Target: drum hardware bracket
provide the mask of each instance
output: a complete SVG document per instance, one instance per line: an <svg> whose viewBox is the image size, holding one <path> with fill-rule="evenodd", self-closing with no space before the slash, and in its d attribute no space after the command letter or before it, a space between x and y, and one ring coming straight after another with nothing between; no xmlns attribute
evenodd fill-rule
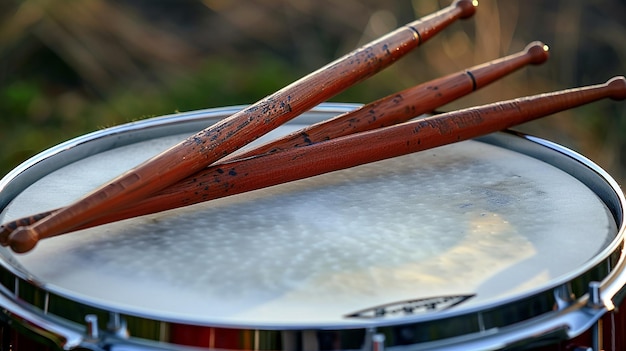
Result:
<svg viewBox="0 0 626 351"><path fill-rule="evenodd" d="M604 309L609 310L608 306L603 302L601 294L601 283L596 281L591 281L588 286L588 294L587 307L591 309ZM585 349L590 350L598 351L602 349L601 338L600 336L602 332L602 322L599 318L594 324L591 329L592 343L593 346L590 348ZM584 346L581 350L585 350Z"/></svg>
<svg viewBox="0 0 626 351"><path fill-rule="evenodd" d="M573 292L570 284L569 283L560 286L554 289L554 296L556 303L556 307L560 310L564 309L570 306L575 300L575 296Z"/></svg>
<svg viewBox="0 0 626 351"><path fill-rule="evenodd" d="M61 326L52 324L49 320L45 319L39 314L31 311L12 299L7 297L4 292L0 288L0 305L3 309L3 315L7 318L9 322L16 322L23 324L24 321L29 321L25 326L34 333L41 335L47 335L47 338L59 346L60 349L67 350L73 349L83 344L83 337L80 333Z"/></svg>
<svg viewBox="0 0 626 351"><path fill-rule="evenodd" d="M606 307L602 300L600 291L601 283L593 281L589 283L588 292L589 298L588 296L587 306L594 309L601 308L606 308Z"/></svg>
<svg viewBox="0 0 626 351"><path fill-rule="evenodd" d="M385 342L386 338L385 334L378 332L375 327L370 327L372 328L367 328L366 334L364 339L364 343L360 350L365 351L385 351Z"/></svg>
<svg viewBox="0 0 626 351"><path fill-rule="evenodd" d="M385 335L380 333L376 333L372 335L372 351L384 351L385 347L384 342L385 344Z"/></svg>
<svg viewBox="0 0 626 351"><path fill-rule="evenodd" d="M111 312L109 316L109 321L107 325L107 330L112 333L117 337L124 339L127 339L129 336L125 320L121 318L120 314L115 312Z"/></svg>
<svg viewBox="0 0 626 351"><path fill-rule="evenodd" d="M96 340L99 338L98 325L98 317L94 314L89 314L85 316L86 328L86 337L90 340Z"/></svg>

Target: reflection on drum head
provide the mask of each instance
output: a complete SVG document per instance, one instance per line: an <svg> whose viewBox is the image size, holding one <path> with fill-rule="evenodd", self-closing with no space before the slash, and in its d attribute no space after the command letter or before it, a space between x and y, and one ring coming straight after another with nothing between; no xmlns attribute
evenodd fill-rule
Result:
<svg viewBox="0 0 626 351"><path fill-rule="evenodd" d="M22 266L44 283L88 300L129 311L192 320L244 324L300 323L298 324L355 323L345 315L385 304L445 296L475 296L451 308L463 308L514 296L541 287L587 261L604 248L616 235L615 223L602 202L592 191L563 171L524 155L475 141L469 141L202 204L98 227L42 241L32 253L15 256ZM6 211L4 221L69 203L91 189L173 143L178 137L139 143L92 156L48 175L16 198ZM54 188L58 197L40 197Z"/></svg>

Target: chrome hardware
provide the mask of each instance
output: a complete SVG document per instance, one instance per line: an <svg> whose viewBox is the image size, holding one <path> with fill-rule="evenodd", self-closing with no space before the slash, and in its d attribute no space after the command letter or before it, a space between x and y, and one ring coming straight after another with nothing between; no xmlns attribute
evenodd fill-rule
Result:
<svg viewBox="0 0 626 351"><path fill-rule="evenodd" d="M556 303L556 307L561 310L570 306L575 300L575 296L571 288L571 284L565 284L554 289L554 295Z"/></svg>
<svg viewBox="0 0 626 351"><path fill-rule="evenodd" d="M601 284L598 282L590 282L589 285L588 292L589 296L587 304L589 308L600 308L604 307L604 305L601 298L600 291Z"/></svg>
<svg viewBox="0 0 626 351"><path fill-rule="evenodd" d="M93 340L98 338L98 318L96 315L90 314L85 316L86 328L86 334L88 338Z"/></svg>
<svg viewBox="0 0 626 351"><path fill-rule="evenodd" d="M125 320L122 319L119 313L111 312L109 316L109 321L107 325L107 329L118 337L123 338L128 338L129 334L127 329Z"/></svg>
<svg viewBox="0 0 626 351"><path fill-rule="evenodd" d="M25 326L31 331L40 335L44 335L55 344L61 348L70 349L78 347L82 343L83 339L81 334L73 330L54 323L45 318L41 315L26 308L13 299L5 295L3 289L0 289L0 305L3 309L2 313L7 318L9 322L19 324L25 321L30 321Z"/></svg>
<svg viewBox="0 0 626 351"><path fill-rule="evenodd" d="M384 351L384 349L385 335L383 334L378 333L373 335L372 336L372 350L375 351Z"/></svg>
<svg viewBox="0 0 626 351"><path fill-rule="evenodd" d="M589 283L588 292L589 298L588 296L587 306L592 309L601 309L605 307L602 300L601 293L601 283L593 281ZM589 348L591 350L597 351L601 350L601 343L602 321L598 320L591 328L592 340L593 347Z"/></svg>

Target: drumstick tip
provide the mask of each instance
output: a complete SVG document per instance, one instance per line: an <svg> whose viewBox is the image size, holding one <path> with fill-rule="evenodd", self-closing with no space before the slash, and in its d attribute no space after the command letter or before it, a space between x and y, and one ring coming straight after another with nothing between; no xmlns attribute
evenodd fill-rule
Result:
<svg viewBox="0 0 626 351"><path fill-rule="evenodd" d="M549 57L549 46L540 41L535 41L529 44L528 44L525 50L527 54L531 59L530 63L536 65L540 64L546 61Z"/></svg>
<svg viewBox="0 0 626 351"><path fill-rule="evenodd" d="M33 249L36 245L39 239L39 235L36 231L29 227L19 227L10 234L9 239L9 244L12 250L17 253L24 253L29 251Z"/></svg>
<svg viewBox="0 0 626 351"><path fill-rule="evenodd" d="M616 76L609 80L606 84L609 89L610 89L610 93L609 97L614 100L622 100L626 99L626 78L623 76Z"/></svg>
<svg viewBox="0 0 626 351"><path fill-rule="evenodd" d="M465 19L473 16L475 12L478 5L478 0L457 0L454 4L455 6L460 8L462 12L461 13L460 17L461 19Z"/></svg>

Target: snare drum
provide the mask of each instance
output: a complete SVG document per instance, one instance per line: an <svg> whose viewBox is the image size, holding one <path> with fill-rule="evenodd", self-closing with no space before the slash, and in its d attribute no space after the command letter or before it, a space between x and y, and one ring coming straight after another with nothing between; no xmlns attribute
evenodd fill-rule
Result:
<svg viewBox="0 0 626 351"><path fill-rule="evenodd" d="M618 186L604 171L583 157L551 142L503 131L481 138L204 203L100 226L44 240L31 253L20 255L1 249L0 298L4 350L26 350L39 343L62 349L119 350L318 350L527 349L539 347L560 350L581 346L612 351L626 347L624 314L618 312L624 296L623 218L624 198ZM69 204L94 188L219 119L238 111L233 107L178 114L123 125L80 137L48 150L19 166L0 182L0 205L2 222ZM271 138L352 109L355 105L323 104L264 138Z"/></svg>

